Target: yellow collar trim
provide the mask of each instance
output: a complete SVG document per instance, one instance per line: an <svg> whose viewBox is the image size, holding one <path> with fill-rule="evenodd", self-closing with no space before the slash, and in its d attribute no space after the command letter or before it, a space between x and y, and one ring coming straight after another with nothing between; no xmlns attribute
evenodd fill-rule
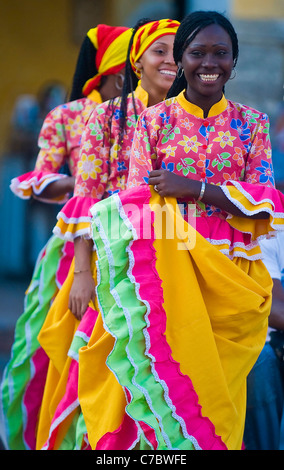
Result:
<svg viewBox="0 0 284 470"><path fill-rule="evenodd" d="M87 98L99 104L103 103L102 102L102 99L100 93L95 89L94 89L88 94Z"/></svg>
<svg viewBox="0 0 284 470"><path fill-rule="evenodd" d="M142 88L141 84L141 81L139 80L138 84L134 92L134 94L135 98L139 99L144 105L146 108L148 105L149 96L148 93Z"/></svg>
<svg viewBox="0 0 284 470"><path fill-rule="evenodd" d="M178 102L184 110L193 115L199 118L205 119L204 118L204 113L202 109L196 105L188 101L185 97L185 90L183 90L177 97ZM226 110L228 103L228 102L224 95L223 95L220 101L214 104L210 109L208 114L208 118L211 117L216 116L220 114Z"/></svg>

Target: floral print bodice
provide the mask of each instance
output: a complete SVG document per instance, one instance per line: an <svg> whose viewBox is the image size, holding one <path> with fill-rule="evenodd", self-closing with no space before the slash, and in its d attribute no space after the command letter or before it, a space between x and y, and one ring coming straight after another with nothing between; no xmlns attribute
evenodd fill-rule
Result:
<svg viewBox="0 0 284 470"><path fill-rule="evenodd" d="M131 94L127 99L127 117L124 135L122 141L120 138L120 98L100 104L90 117L84 133L78 166L78 172L74 192L74 196L98 198L107 197L126 188L128 173L130 155L133 136L137 121L137 116L147 107L148 95L139 85L134 93L135 99L135 110Z"/></svg>
<svg viewBox="0 0 284 470"><path fill-rule="evenodd" d="M78 100L72 101L57 107L48 114L43 125L39 136L38 143L40 149L34 170L39 170L44 172L55 173L59 171L66 163L72 175L76 176L80 145L83 132L86 123L90 115L98 103L88 98L83 98Z"/></svg>
<svg viewBox="0 0 284 470"><path fill-rule="evenodd" d="M78 169L74 191L74 196L69 199L57 216L58 221L53 233L64 239L72 240L79 236L90 237L91 207L99 201L126 189L132 141L137 121L137 116L146 108L148 101L148 94L139 84L134 93L134 98L131 93L127 98L127 115L124 136L120 138L121 133L120 126L120 112L121 98L116 98L97 106L86 125L82 140ZM134 107L133 97L135 101Z"/></svg>
<svg viewBox="0 0 284 470"><path fill-rule="evenodd" d="M165 101L144 111L138 121L131 154L128 186L132 187L148 182L148 174L151 169L163 168L185 177L214 184L221 185L229 181L240 181L274 187L274 182L269 131L269 123L268 116L249 107L228 100L223 96L220 102L212 107L207 118L204 119L202 110L186 100L183 92L176 97ZM197 202L197 216L209 216L217 213L222 216L221 211L212 206L206 206L201 202Z"/></svg>

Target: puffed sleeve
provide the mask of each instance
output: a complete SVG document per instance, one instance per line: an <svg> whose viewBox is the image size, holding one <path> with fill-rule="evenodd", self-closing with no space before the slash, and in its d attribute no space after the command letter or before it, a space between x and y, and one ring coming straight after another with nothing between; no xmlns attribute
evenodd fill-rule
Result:
<svg viewBox="0 0 284 470"><path fill-rule="evenodd" d="M68 176L58 172L66 162L67 152L64 125L62 119L65 105L60 105L50 112L47 115L42 126L38 139L39 151L34 170L14 178L11 182L10 187L14 194L23 199L28 199L33 196L37 199L49 203L65 203L70 194L66 194L53 199L48 199L41 196L42 191L51 183Z"/></svg>
<svg viewBox="0 0 284 470"><path fill-rule="evenodd" d="M243 218L235 216L229 216L227 219L231 226L243 232L252 233L252 239L260 238L271 235L277 230L284 230L284 196L280 191L275 189L272 156L269 132L269 120L266 114L258 114L252 118L256 121L251 136L251 140L249 144L249 150L246 165L245 177L244 181L227 181L221 186L225 194L231 202L247 216L252 216L265 211L270 217L266 219L259 219Z"/></svg>
<svg viewBox="0 0 284 470"><path fill-rule="evenodd" d="M72 240L79 236L90 237L90 225L91 219L90 208L104 196L108 182L110 142L109 135L106 130L106 122L104 110L98 106L91 116L85 128L82 138L77 174L73 197L69 199L57 216L58 221L53 231L58 237L68 240Z"/></svg>

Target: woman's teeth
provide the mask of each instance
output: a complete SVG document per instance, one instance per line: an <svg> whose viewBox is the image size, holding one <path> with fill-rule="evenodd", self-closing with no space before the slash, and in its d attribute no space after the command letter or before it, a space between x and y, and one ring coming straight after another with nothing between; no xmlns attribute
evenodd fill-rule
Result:
<svg viewBox="0 0 284 470"><path fill-rule="evenodd" d="M202 81L207 82L213 82L217 80L219 76L219 74L210 75L200 74L199 77L200 77Z"/></svg>
<svg viewBox="0 0 284 470"><path fill-rule="evenodd" d="M172 76L176 77L174 76L176 76L176 72L168 70L160 70L160 73Z"/></svg>

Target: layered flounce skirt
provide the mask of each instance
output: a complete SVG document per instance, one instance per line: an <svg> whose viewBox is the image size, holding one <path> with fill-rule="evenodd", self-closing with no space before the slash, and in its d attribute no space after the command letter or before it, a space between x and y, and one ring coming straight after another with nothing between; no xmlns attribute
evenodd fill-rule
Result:
<svg viewBox="0 0 284 470"><path fill-rule="evenodd" d="M4 432L3 439L7 448L11 450L33 450L36 446L36 439L37 425L49 361L48 357L40 345L37 338L42 327L54 298L63 284L69 271L74 254L73 243L64 241L53 235L39 254L30 284L25 295L24 304L24 312L19 318L15 327L14 340L11 353L11 357L4 371L1 384L1 419Z"/></svg>
<svg viewBox="0 0 284 470"><path fill-rule="evenodd" d="M163 199L147 186L138 188L125 191L98 203L92 209L93 221L92 225L95 248L92 261L93 274L97 287L95 305L91 304L81 322L77 322L68 308L68 299L73 277L73 265L65 283L54 301L39 336L39 341L50 361L43 398L37 436L37 448L56 449L130 450L135 448L160 450L171 449L241 450L246 408L246 377L253 366L265 342L271 299L272 280L261 260L250 260L244 257L228 258L184 220L174 199Z"/></svg>

